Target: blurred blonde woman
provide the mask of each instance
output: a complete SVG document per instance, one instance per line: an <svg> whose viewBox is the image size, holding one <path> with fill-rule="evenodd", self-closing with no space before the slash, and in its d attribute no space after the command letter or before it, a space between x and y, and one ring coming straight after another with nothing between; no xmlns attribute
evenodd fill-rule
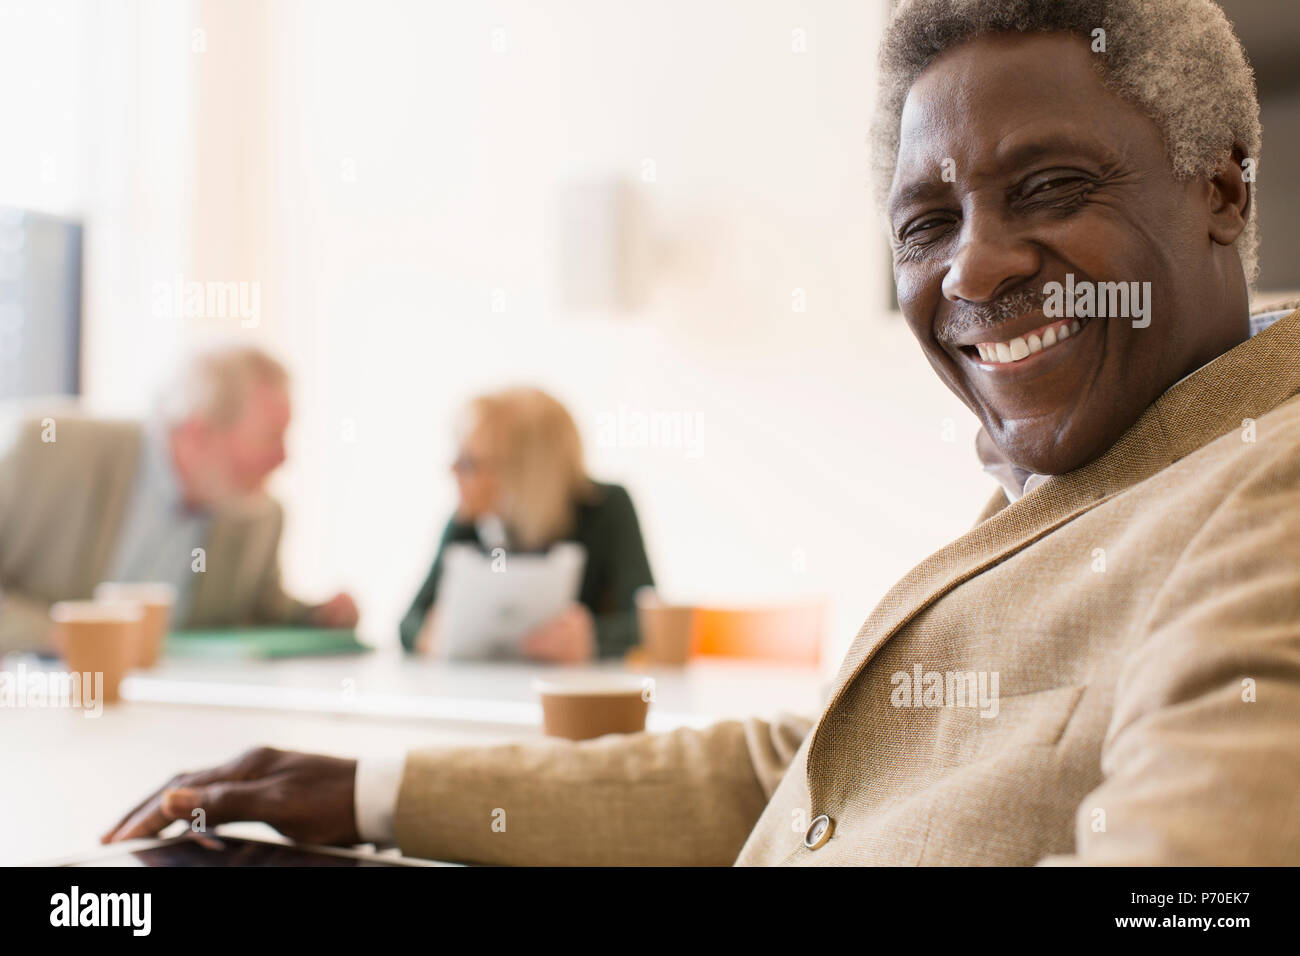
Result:
<svg viewBox="0 0 1300 956"><path fill-rule="evenodd" d="M626 490L617 485L596 483L586 473L580 436L571 416L560 402L536 388L514 388L478 397L469 403L462 418L458 456L452 466L460 501L444 532L430 571L400 625L404 648L428 653L445 549L452 542L469 542L488 552L496 546L511 552L540 552L561 541L579 542L586 549L587 559L578 602L524 638L520 653L533 659L569 663L620 656L639 642L634 596L638 588L654 583L634 507Z"/></svg>

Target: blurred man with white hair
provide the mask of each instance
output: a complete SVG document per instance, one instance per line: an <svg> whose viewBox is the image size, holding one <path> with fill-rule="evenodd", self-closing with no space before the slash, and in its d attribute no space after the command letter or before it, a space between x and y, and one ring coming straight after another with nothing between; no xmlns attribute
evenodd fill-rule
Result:
<svg viewBox="0 0 1300 956"><path fill-rule="evenodd" d="M280 585L277 555L283 521L280 505L263 492L267 477L285 460L284 438L291 416L287 371L274 358L252 347L229 347L197 355L163 394L158 416L145 423L56 416L26 421L0 464L0 651L41 648L48 642L48 607L54 601L89 597L98 583L105 580L166 582L177 588L176 623L184 628L288 623L351 628L359 615L351 597L342 593L317 606L287 596Z"/></svg>

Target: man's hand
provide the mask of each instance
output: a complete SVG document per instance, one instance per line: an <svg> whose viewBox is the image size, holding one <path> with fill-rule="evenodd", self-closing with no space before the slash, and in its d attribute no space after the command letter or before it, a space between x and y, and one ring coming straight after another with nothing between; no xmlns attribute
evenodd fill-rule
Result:
<svg viewBox="0 0 1300 956"><path fill-rule="evenodd" d="M348 593L339 593L327 601L312 608L309 617L310 622L315 626L325 628L354 628L359 620L359 612L353 599Z"/></svg>
<svg viewBox="0 0 1300 956"><path fill-rule="evenodd" d="M575 602L554 618L529 634L521 645L521 651L524 655L535 659L570 664L582 663L591 660L595 654L595 631L592 616L584 605Z"/></svg>
<svg viewBox="0 0 1300 956"><path fill-rule="evenodd" d="M243 821L265 822L296 842L347 846L361 842L356 826L354 800L356 761L263 748L250 750L226 764L213 769L178 775L124 816L112 829L100 838L103 843L153 836L177 819L191 822L194 809L204 810L204 826Z"/></svg>

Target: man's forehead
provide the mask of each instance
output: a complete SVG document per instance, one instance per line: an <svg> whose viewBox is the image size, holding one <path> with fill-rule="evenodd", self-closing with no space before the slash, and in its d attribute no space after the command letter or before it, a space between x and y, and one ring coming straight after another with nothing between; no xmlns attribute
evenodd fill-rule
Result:
<svg viewBox="0 0 1300 956"><path fill-rule="evenodd" d="M1040 153L1093 149L1116 131L1110 128L1135 110L1104 86L1083 40L1060 34L983 36L942 55L919 76L908 92L900 118L899 155L890 206L898 205L920 180L938 179L937 171L945 158L988 165L987 171L1013 163L1031 161Z"/></svg>
<svg viewBox="0 0 1300 956"><path fill-rule="evenodd" d="M988 92L985 87L997 87L996 92L1015 92L1040 95L1052 92L1063 95L1083 90L1102 92L1097 56L1082 37L1060 32L1035 32L1031 33L990 33L977 36L942 52L915 77L909 90L909 97L924 94L929 100L946 93L953 105L964 106Z"/></svg>

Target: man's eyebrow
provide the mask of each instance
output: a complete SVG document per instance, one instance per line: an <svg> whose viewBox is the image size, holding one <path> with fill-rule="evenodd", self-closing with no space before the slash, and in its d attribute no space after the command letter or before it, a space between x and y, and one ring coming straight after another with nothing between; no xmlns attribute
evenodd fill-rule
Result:
<svg viewBox="0 0 1300 956"><path fill-rule="evenodd" d="M1080 138L1064 132L1041 136L1007 147L1005 140L995 152L992 166L1001 171L1017 168L1046 157L1066 154L1085 155L1096 158L1111 156L1110 152L1099 139L1091 138Z"/></svg>
<svg viewBox="0 0 1300 956"><path fill-rule="evenodd" d="M949 193L951 184L941 180L926 179L914 181L900 188L891 199L888 205L888 212L891 217L901 208L916 202L922 202L938 198Z"/></svg>

